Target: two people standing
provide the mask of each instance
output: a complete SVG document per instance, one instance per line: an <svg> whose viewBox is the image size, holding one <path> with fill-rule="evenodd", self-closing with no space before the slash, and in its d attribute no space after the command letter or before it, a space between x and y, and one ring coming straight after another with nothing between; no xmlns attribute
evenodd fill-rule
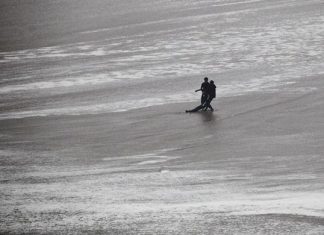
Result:
<svg viewBox="0 0 324 235"><path fill-rule="evenodd" d="M213 80L212 79L209 83L207 76L206 78L205 76L204 81L201 85L201 86L202 87L194 92L202 91L201 101L201 105L200 105L195 108L191 110L186 110L186 112L196 112L202 109L205 111L209 108L212 111L214 111L213 107L211 105L212 100L216 97L216 87Z"/></svg>

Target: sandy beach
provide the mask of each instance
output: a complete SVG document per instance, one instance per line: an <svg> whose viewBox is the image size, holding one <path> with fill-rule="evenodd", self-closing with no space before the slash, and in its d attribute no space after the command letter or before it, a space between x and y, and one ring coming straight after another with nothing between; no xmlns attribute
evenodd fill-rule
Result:
<svg viewBox="0 0 324 235"><path fill-rule="evenodd" d="M324 49L323 44L324 32L323 1L319 0L134 0L50 0L1 0L0 8L0 234L265 234L324 234L324 92ZM184 113L200 104L200 94L196 92L205 76L215 81L217 98L212 102L216 112Z"/></svg>
<svg viewBox="0 0 324 235"><path fill-rule="evenodd" d="M286 85L270 93L257 92L239 96L217 99L215 103L216 111L188 114L181 111L188 107L193 107L195 103L156 106L127 112L98 115L16 119L1 122L1 145L11 146L12 151L2 152L1 167L1 232L26 233L42 233L163 234L167 233L184 234L322 234L324 230L323 177L323 141L324 135L322 77L316 77L291 85ZM17 146L25 152L15 152ZM38 155L28 155L37 149Z"/></svg>

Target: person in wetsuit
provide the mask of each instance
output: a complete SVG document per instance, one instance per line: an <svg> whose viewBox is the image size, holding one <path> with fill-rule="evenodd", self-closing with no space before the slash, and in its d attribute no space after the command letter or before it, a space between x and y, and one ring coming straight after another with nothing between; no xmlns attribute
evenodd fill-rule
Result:
<svg viewBox="0 0 324 235"><path fill-rule="evenodd" d="M204 81L201 85L201 86L202 87L194 92L202 91L201 101L201 105L203 105L208 99L209 84L210 85L208 82L208 77L206 77L205 76Z"/></svg>
<svg viewBox="0 0 324 235"><path fill-rule="evenodd" d="M210 85L210 84L207 77L206 78L205 76L204 81L201 85L201 88L197 90L195 90L195 92L202 91L201 102L201 104L195 108L191 110L186 110L186 112L196 112L202 109L206 108L207 103L209 99Z"/></svg>
<svg viewBox="0 0 324 235"><path fill-rule="evenodd" d="M212 100L216 97L216 85L215 85L213 80L211 80L208 87L208 96L205 106L205 110L209 109L208 108L212 111L214 111L213 107L211 105Z"/></svg>

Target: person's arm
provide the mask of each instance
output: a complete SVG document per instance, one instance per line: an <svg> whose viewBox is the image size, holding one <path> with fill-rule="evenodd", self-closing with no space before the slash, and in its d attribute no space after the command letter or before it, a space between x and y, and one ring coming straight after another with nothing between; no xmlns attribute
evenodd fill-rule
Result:
<svg viewBox="0 0 324 235"><path fill-rule="evenodd" d="M204 83L202 83L201 86L201 88L194 91L196 92L200 91L204 91Z"/></svg>

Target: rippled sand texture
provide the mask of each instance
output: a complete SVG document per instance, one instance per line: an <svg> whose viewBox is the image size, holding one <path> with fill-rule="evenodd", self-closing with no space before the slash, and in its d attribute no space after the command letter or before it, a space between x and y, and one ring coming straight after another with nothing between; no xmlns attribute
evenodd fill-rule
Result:
<svg viewBox="0 0 324 235"><path fill-rule="evenodd" d="M314 0L261 0L169 1L127 0L115 1L87 0L55 1L5 1L0 2L0 97L0 233L27 234L292 234L324 234L324 122L323 39L324 33L323 2ZM193 92L206 74L218 85L214 112L187 114L183 111L199 104L199 94Z"/></svg>

